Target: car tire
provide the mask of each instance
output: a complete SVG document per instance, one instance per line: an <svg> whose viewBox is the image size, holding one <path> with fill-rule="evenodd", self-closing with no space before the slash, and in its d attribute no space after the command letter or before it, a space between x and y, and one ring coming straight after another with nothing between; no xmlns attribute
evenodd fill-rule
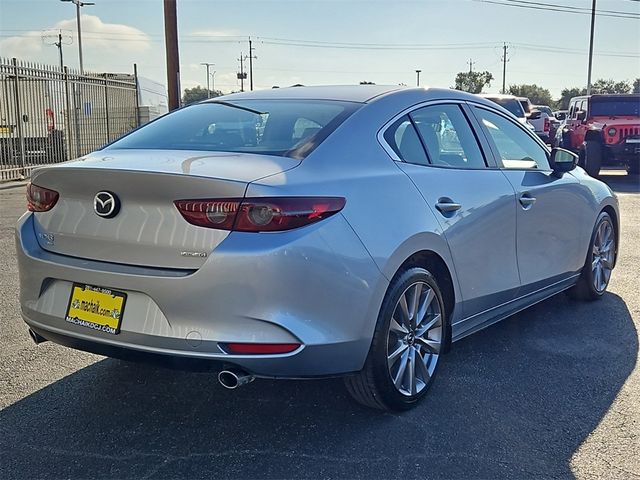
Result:
<svg viewBox="0 0 640 480"><path fill-rule="evenodd" d="M603 152L601 144L597 141L592 140L584 141L583 158L583 167L588 174L593 177L597 177L601 169Z"/></svg>
<svg viewBox="0 0 640 480"><path fill-rule="evenodd" d="M434 380L440 357L444 351L448 336L448 322L442 295L436 280L427 270L414 266L394 277L388 289L379 314L370 350L363 371L345 378L346 388L357 402L371 408L389 411L403 411L414 407L424 396Z"/></svg>
<svg viewBox="0 0 640 480"><path fill-rule="evenodd" d="M579 300L593 301L601 298L606 291L617 254L617 232L610 215L606 212L602 212L598 217L591 238L585 263L577 284L567 291L570 297Z"/></svg>

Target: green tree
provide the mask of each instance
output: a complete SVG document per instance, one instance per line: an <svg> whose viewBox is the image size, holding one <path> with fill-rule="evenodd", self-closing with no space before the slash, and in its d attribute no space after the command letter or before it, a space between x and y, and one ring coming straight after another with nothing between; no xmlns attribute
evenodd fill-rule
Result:
<svg viewBox="0 0 640 480"><path fill-rule="evenodd" d="M361 80L360 85L375 85L375 83L374 82L366 81L362 81Z"/></svg>
<svg viewBox="0 0 640 480"><path fill-rule="evenodd" d="M632 93L636 94L640 93L640 78L636 78L633 83L633 88Z"/></svg>
<svg viewBox="0 0 640 480"><path fill-rule="evenodd" d="M508 93L519 97L526 97L535 105L542 105L553 106L555 103L552 98L549 90L534 84L522 84L520 85L511 85L509 88Z"/></svg>
<svg viewBox="0 0 640 480"><path fill-rule="evenodd" d="M455 85L453 88L475 94L481 93L483 88L486 86L490 86L490 82L494 79L493 75L488 71L478 72L471 71L469 72L461 72L456 75L455 81Z"/></svg>
<svg viewBox="0 0 640 480"><path fill-rule="evenodd" d="M190 89L185 89L183 94L182 103L185 105L200 101L205 100L210 97L216 97L222 95L222 91L212 90L211 89L209 97L207 95L207 89L198 85Z"/></svg>
<svg viewBox="0 0 640 480"><path fill-rule="evenodd" d="M561 96L557 103L558 109L564 110L568 109L571 98L583 95L586 95L586 89L578 87L573 87L571 88L566 88L561 91Z"/></svg>
<svg viewBox="0 0 640 480"><path fill-rule="evenodd" d="M622 81L616 82L612 79L600 79L592 84L592 93L597 94L621 94L630 93L632 88L630 83L626 81Z"/></svg>

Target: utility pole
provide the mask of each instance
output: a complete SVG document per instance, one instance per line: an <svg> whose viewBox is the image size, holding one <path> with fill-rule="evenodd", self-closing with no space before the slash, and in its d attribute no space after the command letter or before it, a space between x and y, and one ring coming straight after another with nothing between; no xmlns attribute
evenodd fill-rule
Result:
<svg viewBox="0 0 640 480"><path fill-rule="evenodd" d="M79 0L60 0L66 2L70 2L76 5L76 9L77 25L78 37L79 63L80 73L82 74L84 73L83 66L82 40L81 31L81 7L95 5L95 3L91 2L83 2Z"/></svg>
<svg viewBox="0 0 640 480"><path fill-rule="evenodd" d="M244 70L244 63L247 57L245 57L242 51L239 59L238 59L240 63L240 71L237 75L237 77L241 82L241 92L244 92L244 81L247 77L247 73Z"/></svg>
<svg viewBox="0 0 640 480"><path fill-rule="evenodd" d="M594 34L596 11L596 0L592 0L591 24L590 25L590 40L589 51L588 68L587 91L587 95L591 95L591 86L592 66L593 54L594 38Z"/></svg>
<svg viewBox="0 0 640 480"><path fill-rule="evenodd" d="M253 59L257 59L257 57L253 55L253 50L251 37L249 37L249 68L250 86L250 90L253 91L253 68L252 64Z"/></svg>
<svg viewBox="0 0 640 480"><path fill-rule="evenodd" d="M417 76L417 85L419 88L420 84L420 75L421 71L420 69L416 69L415 71Z"/></svg>
<svg viewBox="0 0 640 480"><path fill-rule="evenodd" d="M210 72L210 66L214 66L216 64L205 62L203 62L200 64L206 66L207 87L207 98L210 98L210 75L209 70Z"/></svg>
<svg viewBox="0 0 640 480"><path fill-rule="evenodd" d="M503 64L503 72L502 93L505 94L506 92L506 64L508 60L507 54L508 48L506 41L503 45L503 54L502 58Z"/></svg>
<svg viewBox="0 0 640 480"><path fill-rule="evenodd" d="M42 32L42 39L44 44L56 46L58 49L59 61L61 72L64 66L63 55L63 45L68 45L72 42L72 38L66 31L64 36L61 29L57 33L49 32Z"/></svg>
<svg viewBox="0 0 640 480"><path fill-rule="evenodd" d="M211 80L212 90L215 94L215 77L216 71L212 71L214 72L211 75Z"/></svg>
<svg viewBox="0 0 640 480"><path fill-rule="evenodd" d="M470 57L468 64L469 64L469 73L472 73L473 69L473 64L474 66L475 62L474 63Z"/></svg>
<svg viewBox="0 0 640 480"><path fill-rule="evenodd" d="M180 83L179 60L177 21L176 0L164 0L165 47L166 51L167 73L168 101L169 111L179 108L180 104Z"/></svg>

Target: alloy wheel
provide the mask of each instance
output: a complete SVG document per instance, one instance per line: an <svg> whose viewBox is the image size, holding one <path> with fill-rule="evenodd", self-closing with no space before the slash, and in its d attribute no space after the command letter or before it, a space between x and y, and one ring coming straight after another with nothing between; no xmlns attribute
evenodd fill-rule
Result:
<svg viewBox="0 0 640 480"><path fill-rule="evenodd" d="M434 372L441 352L443 336L443 324L441 307L433 289L427 283L418 281L412 284L403 292L396 304L390 323L387 341L387 361L389 374L396 389L405 396L412 396L421 392L428 384Z"/></svg>
<svg viewBox="0 0 640 480"><path fill-rule="evenodd" d="M614 263L615 247L615 238L613 226L608 220L604 220L598 226L594 240L592 252L592 270L593 286L597 292L602 292L606 289L610 279Z"/></svg>

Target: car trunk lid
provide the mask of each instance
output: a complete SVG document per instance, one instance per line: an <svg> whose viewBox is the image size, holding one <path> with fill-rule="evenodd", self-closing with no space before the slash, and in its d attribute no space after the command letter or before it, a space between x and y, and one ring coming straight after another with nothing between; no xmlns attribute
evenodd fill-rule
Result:
<svg viewBox="0 0 640 480"><path fill-rule="evenodd" d="M60 196L58 202L51 211L36 213L34 222L37 238L42 248L55 253L108 262L169 268L198 269L210 254L230 232L195 226L186 222L174 205L175 200L197 198L243 198L249 182L296 167L300 162L289 158L257 155L176 151L128 150L107 150L76 161L35 171L32 180L34 184L57 191ZM94 207L94 199L99 192L110 192L117 200L120 209L110 218L99 216Z"/></svg>

